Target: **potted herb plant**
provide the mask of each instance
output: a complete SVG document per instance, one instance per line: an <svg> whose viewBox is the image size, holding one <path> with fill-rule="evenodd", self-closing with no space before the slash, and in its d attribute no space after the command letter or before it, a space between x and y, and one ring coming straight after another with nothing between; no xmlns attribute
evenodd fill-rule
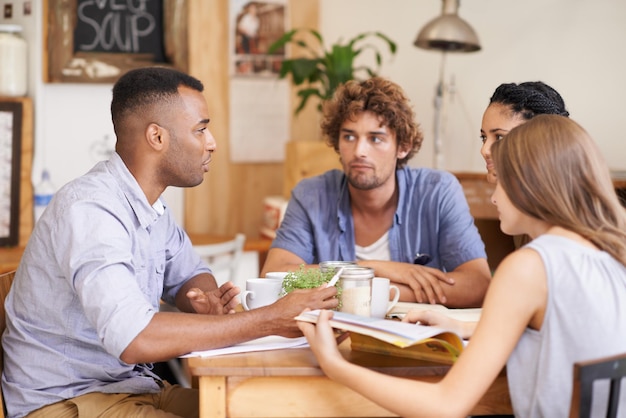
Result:
<svg viewBox="0 0 626 418"><path fill-rule="evenodd" d="M271 45L268 50L270 54L280 50L288 43L293 43L305 49L309 56L283 60L278 77L283 78L290 74L294 86L305 85L296 93L300 98L300 102L294 113L298 114L312 96L319 98L318 110L321 110L321 101L330 99L339 85L353 79L361 79L365 74L369 78L377 75L382 63L382 55L378 46L365 41L373 38L377 38L383 41L389 49L391 56L395 54L397 48L396 43L383 34L375 31L362 33L343 43L335 43L328 49L324 51L324 41L320 33L312 29L295 29L286 33ZM365 65L355 66L355 59L366 50L373 51L376 64L375 69ZM300 38L295 36L302 32L307 32L313 35L316 44L312 45Z"/></svg>
<svg viewBox="0 0 626 418"><path fill-rule="evenodd" d="M334 274L334 270L323 272L318 268L306 268L301 264L298 270L290 272L284 277L282 291L281 295L284 295L298 289L306 289L319 287L321 285L330 281Z"/></svg>
<svg viewBox="0 0 626 418"><path fill-rule="evenodd" d="M329 282L335 274L335 270L331 269L324 272L318 268L306 268L302 264L298 270L290 272L284 277L281 292L281 297L297 289L306 289L315 288ZM341 286L337 283L337 296L341 302Z"/></svg>

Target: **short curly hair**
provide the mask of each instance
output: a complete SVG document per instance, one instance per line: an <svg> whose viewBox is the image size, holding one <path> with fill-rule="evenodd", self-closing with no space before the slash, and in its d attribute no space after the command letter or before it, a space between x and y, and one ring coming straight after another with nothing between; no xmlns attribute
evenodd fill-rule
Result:
<svg viewBox="0 0 626 418"><path fill-rule="evenodd" d="M321 123L322 132L326 138L326 142L338 152L341 125L348 119L354 119L363 112L368 111L372 112L381 118L381 126L386 126L395 134L398 148L407 149L408 153L405 157L397 160L396 169L402 168L419 150L423 141L423 135L419 125L415 120L415 114L408 99L399 85L381 77L373 77L363 81L351 80L338 87L332 99L326 101L323 105L323 119Z"/></svg>

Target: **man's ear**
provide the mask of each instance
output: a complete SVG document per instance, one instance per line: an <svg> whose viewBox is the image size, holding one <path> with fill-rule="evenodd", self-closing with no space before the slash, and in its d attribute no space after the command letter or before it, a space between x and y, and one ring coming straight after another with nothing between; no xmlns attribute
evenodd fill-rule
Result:
<svg viewBox="0 0 626 418"><path fill-rule="evenodd" d="M404 147L399 147L397 153L397 159L401 159L405 158L408 154L409 153L409 149L408 146L405 145Z"/></svg>
<svg viewBox="0 0 626 418"><path fill-rule="evenodd" d="M159 125L155 123L150 123L146 129L145 133L146 141L150 147L156 150L162 150L165 146L165 135L167 135L167 131Z"/></svg>

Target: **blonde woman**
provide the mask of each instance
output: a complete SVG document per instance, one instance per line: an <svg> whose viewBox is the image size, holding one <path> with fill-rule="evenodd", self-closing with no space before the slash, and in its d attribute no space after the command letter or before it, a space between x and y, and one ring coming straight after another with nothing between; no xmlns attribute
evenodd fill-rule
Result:
<svg viewBox="0 0 626 418"><path fill-rule="evenodd" d="M534 240L505 258L496 271L486 296L480 321L473 327L458 327L459 332L472 337L465 351L443 380L437 383L418 382L380 374L347 362L338 352L332 330L327 321L332 312L323 312L317 325L299 323L324 371L330 378L351 388L400 416L466 416L487 390L505 364L514 412L519 417L567 417L571 400L574 362L626 352L626 283L626 212L614 192L608 168L595 144L583 128L568 118L556 115L540 115L508 132L507 139L493 144L491 152L498 180L492 199L500 214L501 228L506 234L529 234ZM410 313L407 320L442 324L441 318L431 313ZM461 325L448 319L447 326ZM594 410L594 417L602 412Z"/></svg>

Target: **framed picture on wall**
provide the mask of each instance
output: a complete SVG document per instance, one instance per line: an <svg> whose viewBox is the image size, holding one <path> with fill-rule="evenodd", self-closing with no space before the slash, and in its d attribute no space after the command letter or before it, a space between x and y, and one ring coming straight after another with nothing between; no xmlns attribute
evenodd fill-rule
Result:
<svg viewBox="0 0 626 418"><path fill-rule="evenodd" d="M267 0L261 1L239 0L230 0L231 40L231 72L234 76L251 77L271 77L275 79L279 73L284 54L269 54L268 50L271 44L278 40L285 33L286 21L286 0Z"/></svg>
<svg viewBox="0 0 626 418"><path fill-rule="evenodd" d="M22 104L18 102L0 102L0 246L7 246L18 245L20 193L21 131L22 121Z"/></svg>
<svg viewBox="0 0 626 418"><path fill-rule="evenodd" d="M46 82L113 83L126 71L136 68L156 65L176 68L182 71L187 71L187 17L189 0L128 1L62 0L44 0L44 11L47 43L43 51L44 75Z"/></svg>

